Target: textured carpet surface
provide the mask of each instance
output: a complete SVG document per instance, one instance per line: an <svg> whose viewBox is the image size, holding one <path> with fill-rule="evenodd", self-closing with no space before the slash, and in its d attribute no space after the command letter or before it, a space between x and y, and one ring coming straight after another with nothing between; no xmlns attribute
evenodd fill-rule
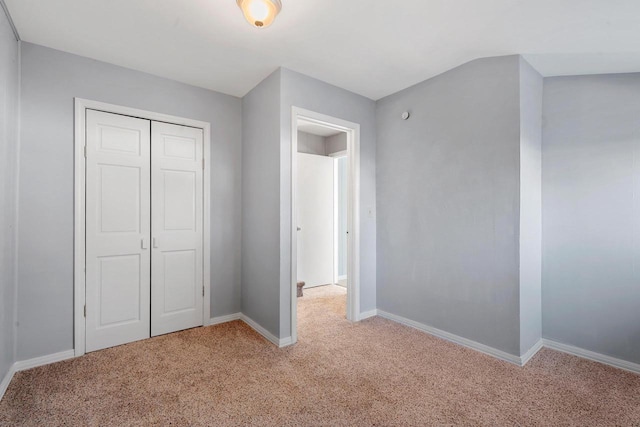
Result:
<svg viewBox="0 0 640 427"><path fill-rule="evenodd" d="M279 350L240 321L167 335L89 354L83 357L17 373L0 405L0 425L85 425L108 426L153 425L233 426L237 425L300 426L339 426L372 425L378 426L473 425L507 426L518 425L640 426L640 376L546 349L538 353L526 367L521 368L381 318L373 318L354 325L345 320L345 290L336 286L305 290L305 298L299 299L299 344Z"/></svg>

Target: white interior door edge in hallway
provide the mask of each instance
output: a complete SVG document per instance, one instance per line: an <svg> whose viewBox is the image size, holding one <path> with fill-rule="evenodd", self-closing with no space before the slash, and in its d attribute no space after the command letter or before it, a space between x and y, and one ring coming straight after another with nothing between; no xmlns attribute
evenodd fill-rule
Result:
<svg viewBox="0 0 640 427"><path fill-rule="evenodd" d="M346 157L348 162L348 151L344 150L328 154L328 156L334 159L334 238L334 283L338 284L342 280L346 280L347 278L346 274L340 275L339 270L339 258L340 251L339 247L340 245L339 241L340 237L340 228L339 224L340 220L339 195L339 160Z"/></svg>
<svg viewBox="0 0 640 427"><path fill-rule="evenodd" d="M292 144L291 159L291 290L291 344L297 343L297 233L296 184L298 173L297 163L298 145L298 124L300 120L313 123L342 132L347 134L348 180L347 199L347 228L349 235L347 246L347 319L356 322L360 320L360 199L360 125L358 124L312 111L293 106L292 110L291 131Z"/></svg>
<svg viewBox="0 0 640 427"><path fill-rule="evenodd" d="M202 241L194 243L202 247L202 262L197 266L198 274L202 273L202 282L204 289L202 312L197 311L197 316L201 316L203 325L208 324L210 313L210 166L210 124L205 122L89 100L75 98L74 147L74 350L75 356L83 355L86 351L85 296L87 291L85 273L86 266L85 255L87 249L86 240L85 224L87 219L85 209L87 183L85 173L87 166L85 155L86 145L86 124L87 110L95 110L100 112L116 114L136 119L141 119L192 128L201 129L203 162L204 168L202 175Z"/></svg>

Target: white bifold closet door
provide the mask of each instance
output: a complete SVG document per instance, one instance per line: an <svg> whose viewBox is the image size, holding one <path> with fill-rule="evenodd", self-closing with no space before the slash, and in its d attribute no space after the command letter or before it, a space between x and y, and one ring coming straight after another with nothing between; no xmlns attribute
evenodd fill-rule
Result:
<svg viewBox="0 0 640 427"><path fill-rule="evenodd" d="M116 114L87 110L86 127L86 352L93 351L192 327L201 326L203 321L203 133L201 129L150 121Z"/></svg>
<svg viewBox="0 0 640 427"><path fill-rule="evenodd" d="M151 227L150 121L91 110L87 110L86 121L86 337L86 352L92 351L146 338L150 335L150 274L151 252L149 248Z"/></svg>
<svg viewBox="0 0 640 427"><path fill-rule="evenodd" d="M204 289L203 284L203 130L159 122L152 122L152 247L152 270L151 335L153 336L202 325Z"/></svg>

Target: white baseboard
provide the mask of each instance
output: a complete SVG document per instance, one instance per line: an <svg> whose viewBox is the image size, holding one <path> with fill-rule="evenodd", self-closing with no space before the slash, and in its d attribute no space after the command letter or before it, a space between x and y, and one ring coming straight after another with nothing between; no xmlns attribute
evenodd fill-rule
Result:
<svg viewBox="0 0 640 427"><path fill-rule="evenodd" d="M15 362L9 369L8 371L0 383L0 400L2 399L15 373Z"/></svg>
<svg viewBox="0 0 640 427"><path fill-rule="evenodd" d="M62 352L17 362L12 365L0 384L0 400L2 399L15 373L33 368L50 364L73 358L76 356L74 350L68 350Z"/></svg>
<svg viewBox="0 0 640 427"><path fill-rule="evenodd" d="M520 366L526 365L536 353L543 348L543 339L540 340L523 355L519 357L468 339L405 318L386 312L375 309L361 313L360 318L362 320L379 315L390 320L409 326L438 337L492 356Z"/></svg>
<svg viewBox="0 0 640 427"><path fill-rule="evenodd" d="M483 353L514 364L520 366L521 366L521 358L519 357L480 343L456 335L415 321L396 315L380 310L378 310L378 315L385 318L414 328L449 341Z"/></svg>
<svg viewBox="0 0 640 427"><path fill-rule="evenodd" d="M233 321L240 320L242 316L241 312L228 315L211 318L209 320L206 324L205 326L211 326L225 323Z"/></svg>
<svg viewBox="0 0 640 427"><path fill-rule="evenodd" d="M640 364L635 363L616 358L547 339L542 339L539 341L523 355L519 357L474 341L420 323L409 319L379 310L377 310L377 315L385 318L414 328L438 337L469 348L473 349L497 358L520 366L524 366L544 347L559 351L590 360L635 373L640 374ZM372 311L361 314L363 320L365 316L372 313Z"/></svg>
<svg viewBox="0 0 640 427"><path fill-rule="evenodd" d="M640 374L640 364L638 364L602 354L561 343L548 339L543 339L544 346L551 349L569 354L586 359L601 363L638 374Z"/></svg>
<svg viewBox="0 0 640 427"><path fill-rule="evenodd" d="M525 366L531 359L536 354L542 349L544 345L542 339L541 339L528 350L524 355L520 356L520 366Z"/></svg>
<svg viewBox="0 0 640 427"><path fill-rule="evenodd" d="M241 320L269 341L279 347L284 347L292 344L292 339L289 337L279 339L255 321L242 313L235 313L229 315L212 318L209 321L206 326L211 326L229 322L237 320Z"/></svg>
<svg viewBox="0 0 640 427"><path fill-rule="evenodd" d="M14 364L14 368L15 372L17 372L29 369L54 363L61 361L70 359L75 357L75 353L73 349L57 353L17 362Z"/></svg>
<svg viewBox="0 0 640 427"><path fill-rule="evenodd" d="M376 309L372 310L370 310L365 312L361 312L359 318L359 320L364 320L378 315L378 310Z"/></svg>
<svg viewBox="0 0 640 427"><path fill-rule="evenodd" d="M291 344L291 337L287 337L281 339L277 337L270 332L255 321L242 313L241 320L244 322L270 342L279 347L284 347Z"/></svg>
<svg viewBox="0 0 640 427"><path fill-rule="evenodd" d="M279 347L281 348L289 346L293 344L292 339L292 337L287 337L279 339Z"/></svg>

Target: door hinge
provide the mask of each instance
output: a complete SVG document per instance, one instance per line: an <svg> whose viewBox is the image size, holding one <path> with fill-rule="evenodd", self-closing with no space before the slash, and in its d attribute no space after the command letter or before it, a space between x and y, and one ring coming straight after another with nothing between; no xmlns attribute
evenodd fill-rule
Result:
<svg viewBox="0 0 640 427"><path fill-rule="evenodd" d="M202 162L202 168L204 171L205 167L205 160L203 157Z"/></svg>
<svg viewBox="0 0 640 427"><path fill-rule="evenodd" d="M84 155L85 159L87 156L87 148L86 144L83 148Z"/></svg>
<svg viewBox="0 0 640 427"><path fill-rule="evenodd" d="M202 290L202 295L204 298L205 294L205 289L203 285Z"/></svg>
<svg viewBox="0 0 640 427"><path fill-rule="evenodd" d="M86 303L84 306L84 317L86 318L87 311L86 308Z"/></svg>

